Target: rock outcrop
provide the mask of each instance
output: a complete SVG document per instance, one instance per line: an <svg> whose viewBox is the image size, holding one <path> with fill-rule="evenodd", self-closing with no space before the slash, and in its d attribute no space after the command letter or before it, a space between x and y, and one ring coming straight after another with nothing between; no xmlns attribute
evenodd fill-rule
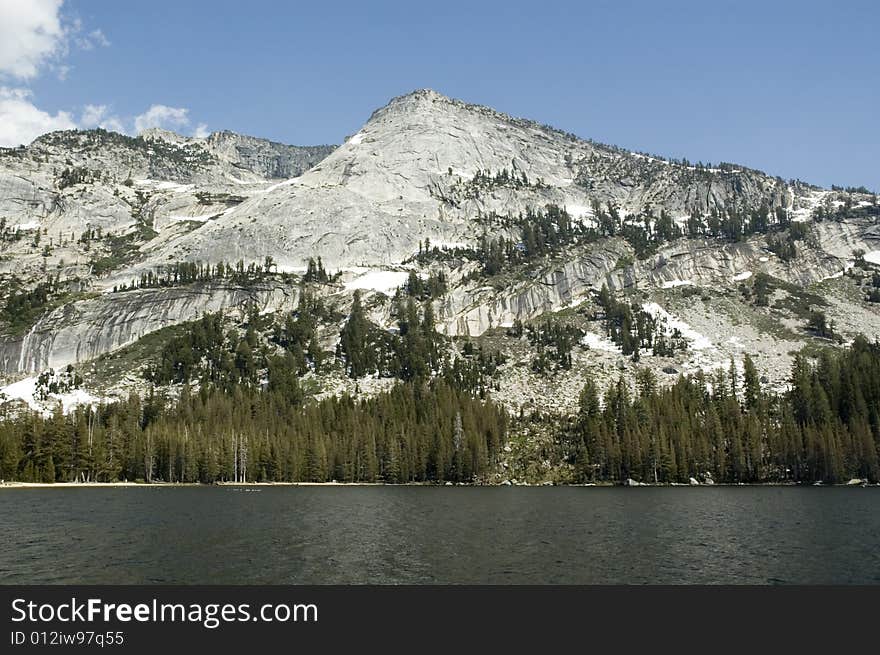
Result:
<svg viewBox="0 0 880 655"><path fill-rule="evenodd" d="M629 246L621 239L608 239L585 248L573 250L544 268L540 274L512 280L502 288L470 285L456 288L437 304L441 329L447 334L477 336L492 328L510 326L514 320L526 320L578 304L604 284L611 290L665 288L681 285L704 286L716 289L735 286L760 271L800 286L805 286L839 275L853 264L853 252L880 250L880 224L856 220L848 223L831 222L820 224L816 231L814 247L803 248L800 256L789 262L782 261L767 248L765 238L759 237L743 242L720 245L713 241L681 239L670 244L655 255L644 260L635 259ZM622 258L628 258L625 266L618 265Z"/></svg>
<svg viewBox="0 0 880 655"><path fill-rule="evenodd" d="M226 131L211 133L204 141L206 147L221 159L242 167L267 179L287 179L299 176L327 157L336 147L328 145L312 146L292 146Z"/></svg>
<svg viewBox="0 0 880 655"><path fill-rule="evenodd" d="M23 337L0 342L0 366L5 373L28 373L80 363L134 342L149 333L162 328L197 319L205 313L233 309L240 311L253 304L261 311L289 310L297 306L298 288L270 283L258 283L245 287L229 284L211 283L177 288L136 290L110 294L65 305L47 314Z"/></svg>
<svg viewBox="0 0 880 655"><path fill-rule="evenodd" d="M168 244L162 253L175 259L256 259L268 253L285 266L302 266L306 258L320 253L332 268L398 263L416 252L419 240L428 238L434 243L474 243L484 230L475 218L490 212L512 215L551 203L566 207L577 218L590 221L594 203L615 205L622 214L664 209L681 220L694 211L721 210L731 205L742 208L796 206L813 191L742 167L710 169L657 159L589 142L551 128L446 97L427 89L394 99L373 114L365 125L318 165L294 180L273 185L243 202L222 217ZM477 171L514 175L519 182L481 191L472 186Z"/></svg>
<svg viewBox="0 0 880 655"><path fill-rule="evenodd" d="M179 262L273 264L279 272L302 272L309 258L321 256L327 270L348 272L344 280L374 270L383 281L385 295L411 271L437 266L449 273L450 291L435 303L437 328L449 335L482 335L488 330L578 305L605 284L612 290L654 290L690 285L732 291L761 271L801 287L839 275L852 264L857 251L880 251L880 229L867 194L823 190L731 164L710 167L663 159L595 143L555 129L424 89L391 100L340 146L297 147L221 131L199 140L152 129L135 138L100 130L56 132L42 136L25 148L0 150L0 279L30 288L52 277L76 281L97 296L59 306L41 317L25 336L0 338L0 369L9 373L33 372L88 360L128 344L153 331L198 317L205 311L236 310L253 301L266 310L294 307L297 293L294 283L266 282L246 288L217 283L116 293L112 290ZM565 208L576 223L594 226L598 209L614 208L625 221L668 215L681 227L692 214L720 217L728 211L780 210L795 221L809 220L817 207L836 218L815 223L793 257L778 257L763 234L733 243L701 238L669 241L643 260L621 236L555 250L553 255L490 280L468 275L477 266L474 250L482 239L502 236L517 246L522 237L514 219L550 203ZM428 239L432 245L469 252L457 264L436 261L421 268L411 259ZM336 287L343 309L356 285ZM376 310L386 323L394 321L387 303ZM13 285L0 288L1 303Z"/></svg>

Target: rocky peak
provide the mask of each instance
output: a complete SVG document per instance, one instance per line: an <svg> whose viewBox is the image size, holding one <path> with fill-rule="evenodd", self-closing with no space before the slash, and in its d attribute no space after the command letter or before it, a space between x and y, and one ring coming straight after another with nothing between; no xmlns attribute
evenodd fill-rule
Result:
<svg viewBox="0 0 880 655"><path fill-rule="evenodd" d="M235 284L206 288L196 285L117 291L113 289L180 261L261 263L271 256L279 272L301 272L310 258L320 256L329 272L344 269L340 284L327 289L343 308L351 288L388 292L420 266L441 268L448 275L449 289L435 303L437 324L446 334L475 336L586 302L588 318L592 293L602 287L646 295L641 300L659 303L676 302L680 318L716 339L714 344L680 362L696 367L729 360L740 346L727 336L750 340L773 366L788 368L787 354L797 346L778 312L789 306L775 303L800 285L820 283L849 285L826 309L837 324L877 335L876 309L851 300L865 295L847 275L859 250L876 259L880 241L873 198L792 184L739 166L696 166L596 144L534 122L444 96L428 88L393 98L341 146L292 146L224 130L196 140L159 129L145 130L138 138L100 130L58 132L42 136L26 149L0 152L0 218L6 219L5 241L0 241L0 276L17 276L31 288L56 269L85 288L51 304L28 332L0 335L0 368L12 373L77 363L116 349L160 327L198 318L203 312L240 308L257 299L268 310L289 310L294 302L290 279L245 295ZM769 241L786 238L784 230L732 243L719 239L672 239L642 257L622 233L555 249L547 258L509 266L496 277L481 274L475 255L485 237L524 240L520 216L551 205L566 209L573 222L597 225L613 205L623 226L640 229L664 211L682 227L690 215L726 214L726 208L784 207L795 221L809 220L818 208L836 219L813 223L792 254L780 256ZM742 291L762 271L781 281L769 309L754 309ZM412 260L426 241L460 251L434 261ZM601 344L582 356L615 365L621 361L613 345ZM756 341L753 334L772 320L784 337ZM739 326L743 311L756 315L754 328ZM377 299L376 316L385 317L391 304ZM715 308L733 308L734 318L728 323Z"/></svg>
<svg viewBox="0 0 880 655"><path fill-rule="evenodd" d="M706 214L733 206L746 211L762 206L795 208L795 194L804 193L756 170L697 167L599 145L525 119L514 118L490 108L453 99L426 88L397 97L373 113L361 129L295 180L272 185L224 214L222 218L188 234L163 248L163 256L170 259L231 260L261 260L267 253L283 266L297 267L319 253L331 267L398 264L418 251L418 241L427 237L434 243L476 243L485 229L478 219L490 214L516 216L551 204L566 208L576 220L593 221L595 204L615 207L622 216L638 217L649 209L656 216L663 210L681 223L694 212ZM222 159L269 177L295 178L298 173L292 151L268 141L224 133L209 137L206 145Z"/></svg>
<svg viewBox="0 0 880 655"><path fill-rule="evenodd" d="M444 121L440 118L445 114L452 116L468 113L479 115L486 118L497 118L503 120L513 120L508 116L485 106L472 104L446 96L432 89L424 88L393 98L384 106L374 111L364 127L369 127L371 124L399 120L422 121L427 117L433 116L439 118L441 125Z"/></svg>
<svg viewBox="0 0 880 655"><path fill-rule="evenodd" d="M393 98L384 106L373 112L373 116L389 111L410 111L421 106L439 103L451 104L456 101L432 89L426 88L422 88Z"/></svg>
<svg viewBox="0 0 880 655"><path fill-rule="evenodd" d="M146 140L160 140L168 143L180 145L186 144L192 141L191 139L171 131L156 127L148 128L140 132L138 136Z"/></svg>
<svg viewBox="0 0 880 655"><path fill-rule="evenodd" d="M391 100L388 104L374 112L364 126L322 164L314 176L316 184L343 184L369 197L381 199L399 198L422 199L432 196L434 187L450 174L469 180L479 170L497 172L514 169L564 185L572 184L572 173L566 169L565 155L572 142L557 135L536 134L537 124L511 117L491 109L447 97L431 89L420 89ZM580 149L591 148L584 142L577 142Z"/></svg>

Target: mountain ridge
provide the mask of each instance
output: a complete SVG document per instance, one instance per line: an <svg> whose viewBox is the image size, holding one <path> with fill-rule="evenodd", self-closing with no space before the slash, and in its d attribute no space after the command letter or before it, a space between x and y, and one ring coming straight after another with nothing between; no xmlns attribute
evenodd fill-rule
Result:
<svg viewBox="0 0 880 655"><path fill-rule="evenodd" d="M552 202L588 217L592 201L618 203L620 210L631 214L650 204L667 208L682 217L695 207L703 211L722 208L734 195L752 208L766 198L771 206L792 206L808 193L806 185L791 185L751 169L739 168L728 170L701 168L655 159L596 144L524 119L517 119L485 107L451 99L431 90L421 90L395 98L372 114L363 127L323 161L301 177L269 189L267 193L236 210L224 221L229 230L243 230L252 241L261 238L248 226L254 216L260 216L259 230L275 230L280 221L286 234L289 226L309 225L308 213L320 212L345 231L357 224L357 215L370 214L376 233L367 250L387 253L383 263L398 262L415 251L416 241L401 238L411 227L396 219L399 215L420 216L419 227L435 241L458 241L468 230L468 217L478 211L516 213ZM464 210L444 201L451 184L467 184L479 170L501 171L506 168L523 173L548 187L535 194L529 188L505 202L468 203ZM271 254L287 266L301 265L323 239L300 233L287 240L278 232L280 250ZM337 240L322 253L331 266L357 265L363 261L363 253ZM204 243L205 231L191 236L198 243L182 245L194 258L206 259L215 249L211 239ZM703 178L686 194L680 189L695 176ZM255 256L254 251L220 254L224 257ZM344 190L356 196L335 204ZM277 222L274 206L280 206ZM302 201L294 199L299 194L306 196ZM333 190L323 195L320 188ZM213 241L225 241L218 235Z"/></svg>
<svg viewBox="0 0 880 655"><path fill-rule="evenodd" d="M339 320L350 312L355 290L362 294L371 323L391 334L400 327L400 310L392 299L422 280L434 291L418 291L419 304L432 307L434 326L452 358L468 339L498 347L509 360L495 394L512 412L528 406L570 410L585 376L634 378L640 367L684 373L711 370L731 358L741 361L746 343L771 385L782 385L798 348L837 347L808 324L818 310L832 320L842 340L860 333L880 337L877 305L867 301L880 235L876 195L825 189L733 165L693 165L599 144L535 122L422 89L389 100L340 146L297 147L220 130L201 140L153 130L135 138L99 130L49 133L25 148L0 153L0 302L9 315L0 321L0 366L12 379L70 365L81 368L102 397L145 387L144 378L115 379L102 361L144 351L142 340L219 311L240 330L253 308L277 320L297 310L306 290L321 297L331 315L316 333L316 348L332 354L340 348ZM674 355L624 352L599 300L604 288L630 310L632 319L678 326L684 347ZM533 365L545 343L503 336L522 323L539 332L545 321L580 335L563 368ZM370 387L363 378L354 384L336 368L329 374L308 373L324 395ZM135 372L149 363L139 359L130 365ZM27 315L11 314L24 305Z"/></svg>

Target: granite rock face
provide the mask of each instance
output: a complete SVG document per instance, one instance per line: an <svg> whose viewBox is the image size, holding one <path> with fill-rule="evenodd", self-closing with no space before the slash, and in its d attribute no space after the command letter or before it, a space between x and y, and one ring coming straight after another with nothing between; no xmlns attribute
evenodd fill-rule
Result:
<svg viewBox="0 0 880 655"><path fill-rule="evenodd" d="M328 145L312 146L292 146L226 131L212 133L204 141L205 146L220 159L242 167L267 179L287 179L299 176L328 156L336 147Z"/></svg>
<svg viewBox="0 0 880 655"><path fill-rule="evenodd" d="M489 329L508 326L515 320L526 320L577 305L605 285L612 291L637 288L644 290L669 288L681 285L699 286L714 289L730 288L760 272L803 287L837 276L852 265L852 253L861 250L868 252L880 249L880 225L861 220L847 223L830 222L822 224L816 231L814 247L804 249L794 261L784 262L770 253L763 238L723 245L703 240L680 240L660 250L655 256L642 260L635 259L629 245L621 239L607 239L586 249L571 252L568 256L543 268L538 274L512 283L504 289L466 285L455 289L438 303L437 310L442 332L452 335L479 336ZM626 258L627 265L620 266L621 258Z"/></svg>
<svg viewBox="0 0 880 655"><path fill-rule="evenodd" d="M708 169L654 158L588 142L551 128L446 97L428 89L393 99L388 105L374 112L365 125L318 165L297 178L262 189L222 217L168 245L162 254L189 259L255 259L270 253L281 265L300 267L308 257L320 254L331 268L398 263L417 252L418 242L427 237L434 243L473 243L483 231L474 218L490 212L513 215L551 203L566 207L572 215L588 221L593 215L592 203L614 204L622 214L638 212L649 206L658 212L663 209L682 220L695 211L703 213L732 206L751 209L760 206L796 208L811 201L813 191L745 168ZM506 184L482 191L472 188L477 171L525 176L529 183L514 188Z"/></svg>
<svg viewBox="0 0 880 655"><path fill-rule="evenodd" d="M99 297L66 304L47 314L23 337L0 342L0 370L9 373L39 372L48 368L58 369L69 364L78 364L132 343L149 333L162 328L197 319L206 313L245 307L254 303L259 310L283 311L295 308L298 296L297 288L268 283L244 287L228 284L201 284L178 288L148 289L106 294Z"/></svg>
<svg viewBox="0 0 880 655"><path fill-rule="evenodd" d="M278 271L301 272L309 258L320 256L330 272L342 271L344 281L333 291L344 308L354 288L388 294L416 266L411 259L427 239L435 245L471 249L484 237L520 238L515 229L493 228L486 216L512 216L553 204L566 208L574 220L593 225L597 208L613 207L624 217L665 212L681 225L692 215L779 208L797 221L808 220L815 209L870 205L869 195L829 191L729 164L712 167L659 158L585 140L552 128L422 89L391 100L340 146L289 146L229 132L217 132L201 140L152 129L134 138L101 130L57 132L44 135L27 147L0 151L0 304L16 282L27 289L50 278L73 280L93 297L71 301L44 314L24 336L0 336L0 370L16 375L85 361L128 344L157 329L197 318L205 311L237 311L252 301L265 311L282 311L296 306L297 284L265 281L245 289L220 283L115 292L144 274L180 262L274 263ZM734 292L741 282L762 271L801 287L842 274L858 252L880 251L880 224L856 212L850 217L816 223L794 259L784 261L771 252L765 235L735 243L688 238L669 243L641 261L627 242L615 237L563 251L500 284L466 279L467 267L449 268L450 291L435 304L438 329L450 335L480 335L491 329L573 307L601 288L659 290L687 284ZM357 277L375 274L382 282L358 286Z"/></svg>
<svg viewBox="0 0 880 655"><path fill-rule="evenodd" d="M88 228L123 233L141 223L154 227L154 221L187 219L206 220L217 216L255 191L268 186L274 178L298 175L332 151L332 146L301 147L285 145L227 132L215 133L204 139L187 138L159 129L146 130L136 138L98 129L94 130L53 132L42 136L26 147L0 150L0 219L9 227L27 231L41 230L57 242L72 233L76 239Z"/></svg>

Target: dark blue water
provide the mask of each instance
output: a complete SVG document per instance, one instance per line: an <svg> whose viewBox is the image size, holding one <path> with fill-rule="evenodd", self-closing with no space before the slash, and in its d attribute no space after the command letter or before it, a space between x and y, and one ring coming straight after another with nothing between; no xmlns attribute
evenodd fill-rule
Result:
<svg viewBox="0 0 880 655"><path fill-rule="evenodd" d="M880 583L880 489L756 487L679 488L538 488L378 487L165 487L0 490L0 582L15 583L501 583Z"/></svg>

